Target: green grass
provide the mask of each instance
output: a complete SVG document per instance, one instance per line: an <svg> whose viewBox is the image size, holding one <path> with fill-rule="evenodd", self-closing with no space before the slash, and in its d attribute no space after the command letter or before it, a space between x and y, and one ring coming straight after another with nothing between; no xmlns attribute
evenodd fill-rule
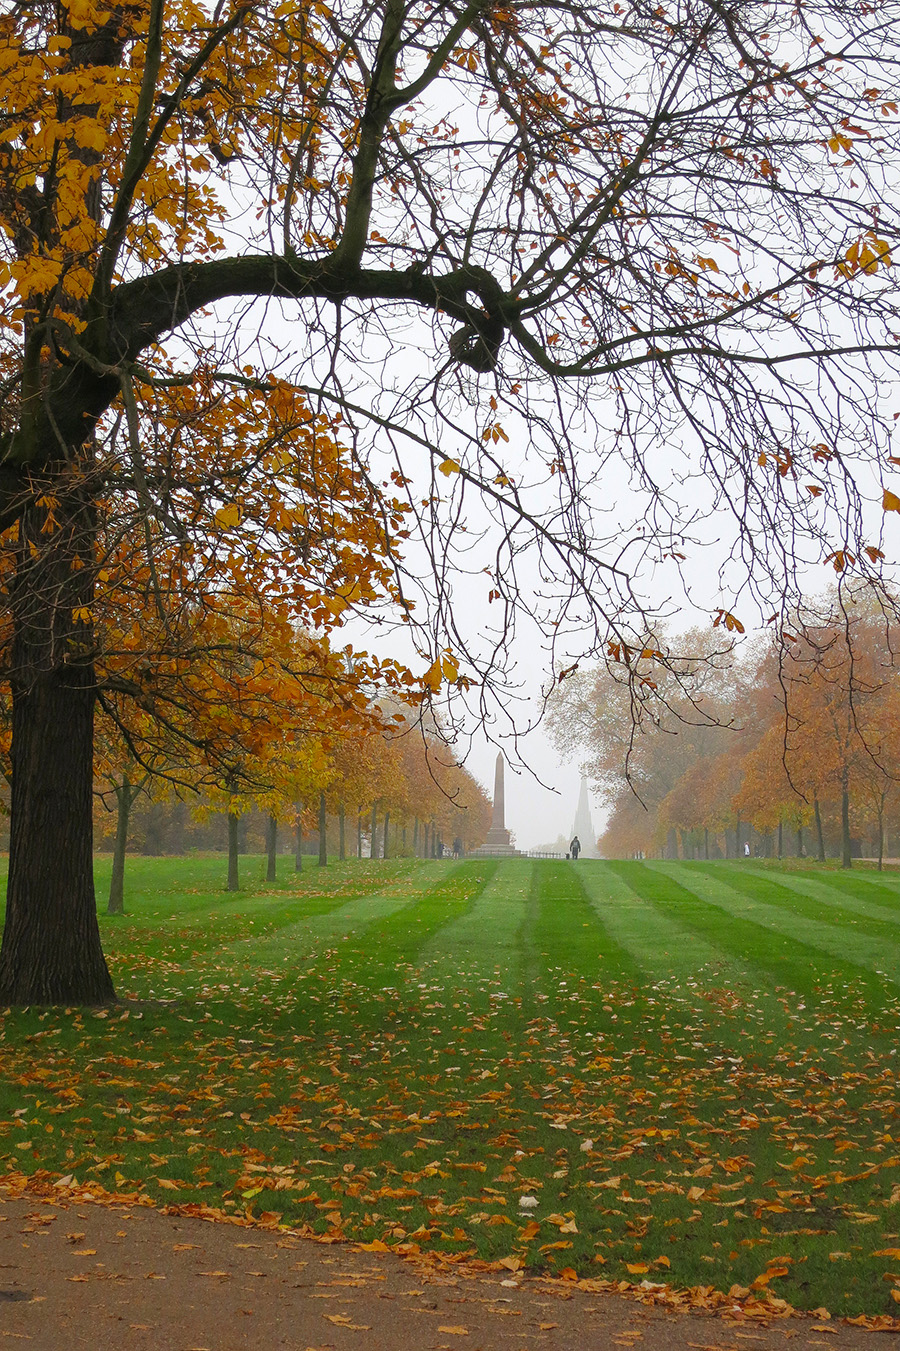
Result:
<svg viewBox="0 0 900 1351"><path fill-rule="evenodd" d="M127 915L100 923L122 1005L109 1011L19 1009L0 1013L0 1169L67 1175L163 1203L197 1204L367 1242L523 1261L529 1270L729 1288L759 1282L796 1306L852 1315L894 1313L900 1285L900 1108L897 1079L897 1024L900 1007L900 876L757 864L395 860L308 867L299 878L283 859L277 884L265 886L259 859L243 860L244 892L224 895L222 858L129 861ZM103 896L109 863L100 860L97 891Z"/></svg>

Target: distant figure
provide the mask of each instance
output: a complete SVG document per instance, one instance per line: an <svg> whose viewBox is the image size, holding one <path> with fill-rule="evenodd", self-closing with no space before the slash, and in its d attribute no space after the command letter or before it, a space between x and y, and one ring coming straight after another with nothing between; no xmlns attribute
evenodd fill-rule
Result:
<svg viewBox="0 0 900 1351"><path fill-rule="evenodd" d="M573 860L577 860L581 850L581 844L577 834L572 840L570 844L570 853Z"/></svg>
<svg viewBox="0 0 900 1351"><path fill-rule="evenodd" d="M463 846L461 838L457 836L453 842L453 854L454 858L459 859L462 853Z"/></svg>
<svg viewBox="0 0 900 1351"><path fill-rule="evenodd" d="M745 842L744 847L744 857L750 857L751 853L751 850L749 842Z"/></svg>

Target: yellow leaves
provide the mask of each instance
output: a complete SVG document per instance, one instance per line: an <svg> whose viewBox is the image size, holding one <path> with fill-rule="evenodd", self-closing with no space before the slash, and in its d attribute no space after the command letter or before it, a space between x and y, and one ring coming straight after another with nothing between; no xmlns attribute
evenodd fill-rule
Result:
<svg viewBox="0 0 900 1351"><path fill-rule="evenodd" d="M877 1257L888 1257L894 1259L900 1259L900 1248L890 1247L873 1251L871 1255Z"/></svg>
<svg viewBox="0 0 900 1351"><path fill-rule="evenodd" d="M348 1315L341 1313L339 1314L323 1314L322 1317L334 1325L351 1330L371 1330L371 1325L355 1324Z"/></svg>
<svg viewBox="0 0 900 1351"><path fill-rule="evenodd" d="M438 656L422 677L422 681L425 686L435 692L439 689L443 681L453 683L457 681L459 674L458 660L449 649L445 649L444 653Z"/></svg>
<svg viewBox="0 0 900 1351"><path fill-rule="evenodd" d="M224 529L233 529L241 523L242 517L241 507L235 502L217 510L215 514L215 522Z"/></svg>
<svg viewBox="0 0 900 1351"><path fill-rule="evenodd" d="M845 279L851 277L860 271L867 275L875 275L880 267L887 269L892 265L890 246L886 240L879 238L873 230L869 230L845 252L844 261L837 263L836 272Z"/></svg>
<svg viewBox="0 0 900 1351"><path fill-rule="evenodd" d="M438 1325L438 1331L446 1334L464 1336L469 1336L469 1329L461 1325Z"/></svg>
<svg viewBox="0 0 900 1351"><path fill-rule="evenodd" d="M509 438L498 421L488 424L482 432L481 436L482 442L495 444L502 440L505 444L509 442Z"/></svg>
<svg viewBox="0 0 900 1351"><path fill-rule="evenodd" d="M883 495L882 505L884 512L895 511L900 512L900 496L885 488Z"/></svg>
<svg viewBox="0 0 900 1351"><path fill-rule="evenodd" d="M83 606L74 609L72 613L73 623L77 623L89 624L93 623L94 617L92 610L89 607Z"/></svg>
<svg viewBox="0 0 900 1351"><path fill-rule="evenodd" d="M447 458L439 463L438 468L439 472L448 477L452 474L460 472L461 468L460 462L454 459Z"/></svg>
<svg viewBox="0 0 900 1351"><path fill-rule="evenodd" d="M827 147L832 153L836 154L849 152L852 147L853 143L852 139L842 134L836 134L827 140Z"/></svg>

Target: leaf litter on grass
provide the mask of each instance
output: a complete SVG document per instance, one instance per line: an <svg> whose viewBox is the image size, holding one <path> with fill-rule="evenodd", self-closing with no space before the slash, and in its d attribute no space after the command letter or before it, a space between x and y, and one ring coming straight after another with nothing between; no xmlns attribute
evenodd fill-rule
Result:
<svg viewBox="0 0 900 1351"><path fill-rule="evenodd" d="M643 986L582 967L523 958L518 976L482 952L452 972L435 950L444 925L482 903L488 878L471 866L408 895L416 942L397 911L380 918L367 940L314 945L299 961L278 962L267 932L265 967L235 971L205 945L192 964L185 953L120 966L138 1003L96 1014L80 1010L7 1012L0 1027L0 1153L10 1186L29 1175L40 1188L66 1177L65 1191L102 1198L111 1194L242 1223L286 1226L302 1234L446 1262L481 1262L516 1276L524 1272L667 1300L776 1314L791 1306L889 1321L900 1299L900 1148L890 1131L898 1109L893 1051L897 990L884 984L876 1004L871 989L836 977L804 993L722 985L707 974Z"/></svg>

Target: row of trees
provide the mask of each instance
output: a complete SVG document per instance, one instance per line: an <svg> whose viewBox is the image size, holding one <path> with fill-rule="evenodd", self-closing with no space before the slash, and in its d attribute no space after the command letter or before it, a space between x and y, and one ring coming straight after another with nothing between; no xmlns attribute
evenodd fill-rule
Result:
<svg viewBox="0 0 900 1351"><path fill-rule="evenodd" d="M900 831L900 665L895 624L869 593L847 587L792 626L742 648L724 647L716 657L675 662L661 672L658 640L631 664L656 685L657 715L632 731L629 685L596 673L576 673L558 692L550 714L556 738L570 753L576 749L575 727L588 749L587 767L604 793L610 816L599 847L609 856L664 853L670 857L727 857L743 853L747 845L764 854L839 855L845 868L866 844L881 866L889 833Z"/></svg>
<svg viewBox="0 0 900 1351"><path fill-rule="evenodd" d="M134 760L127 745L119 741L118 757L109 749L98 771L95 820L98 846L112 848L114 858L107 912L120 913L124 907L125 851L137 841L145 853L182 853L186 847L226 848L228 891L239 888L239 854L247 851L249 834L267 856L267 880L275 881L277 855L287 833L291 838L296 870L314 843L319 865L327 864L329 853L339 858L407 855L434 857L458 840L465 851L475 847L485 838L491 809L482 788L455 759L443 739L377 705L328 732L297 725L297 705L270 704L269 718L256 728L256 760L244 762L240 779L216 780L203 756L151 770ZM236 709L231 716L235 742L246 746Z"/></svg>

